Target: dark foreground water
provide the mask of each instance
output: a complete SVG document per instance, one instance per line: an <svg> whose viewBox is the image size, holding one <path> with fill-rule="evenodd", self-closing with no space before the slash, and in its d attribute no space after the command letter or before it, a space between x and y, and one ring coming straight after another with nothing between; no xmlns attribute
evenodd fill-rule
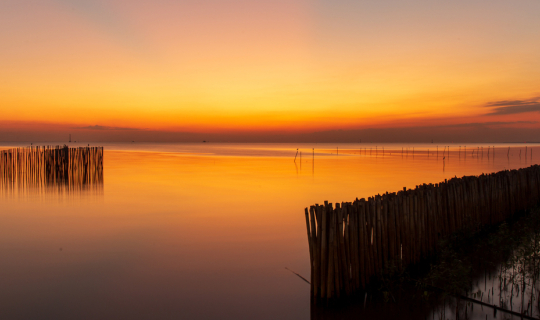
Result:
<svg viewBox="0 0 540 320"><path fill-rule="evenodd" d="M309 285L284 268L288 268L309 279L309 261L303 208L315 203L348 201L423 183L436 182L455 176L470 175L528 166L537 163L540 151L536 145L496 145L495 157L487 145L451 146L449 155L442 145L430 145L403 145L345 144L341 145L245 144L134 144L105 145L105 158L102 184L72 189L48 185L3 184L0 193L0 319L264 319L357 318L362 314L369 318L390 318L402 315L412 318L437 318L433 311L410 307L384 305L376 308L363 302L344 309L329 311L310 309ZM3 143L4 149L15 145Z"/></svg>

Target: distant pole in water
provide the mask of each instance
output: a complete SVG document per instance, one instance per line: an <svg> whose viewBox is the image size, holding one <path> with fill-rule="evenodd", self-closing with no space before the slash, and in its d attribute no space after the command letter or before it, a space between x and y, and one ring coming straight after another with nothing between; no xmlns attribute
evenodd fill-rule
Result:
<svg viewBox="0 0 540 320"><path fill-rule="evenodd" d="M525 151L526 151L525 154L525 158L527 158L527 153L528 149L527 151L527 145Z"/></svg>
<svg viewBox="0 0 540 320"><path fill-rule="evenodd" d="M336 148L337 156L339 153L338 147L337 146Z"/></svg>
<svg viewBox="0 0 540 320"><path fill-rule="evenodd" d="M508 149L507 157L509 158L510 146Z"/></svg>
<svg viewBox="0 0 540 320"><path fill-rule="evenodd" d="M460 158L461 148L461 146L459 146L459 149L458 158Z"/></svg>
<svg viewBox="0 0 540 320"><path fill-rule="evenodd" d="M294 160L294 162L296 162L296 158L298 154L298 147L297 150Z"/></svg>
<svg viewBox="0 0 540 320"><path fill-rule="evenodd" d="M438 157L438 145L437 147L437 159Z"/></svg>
<svg viewBox="0 0 540 320"><path fill-rule="evenodd" d="M71 143L71 134L69 134L69 143Z"/></svg>
<svg viewBox="0 0 540 320"><path fill-rule="evenodd" d="M312 152L313 155L312 166L312 175L314 175L314 147L312 150L313 154Z"/></svg>
<svg viewBox="0 0 540 320"><path fill-rule="evenodd" d="M519 156L521 160L521 155L522 151L520 148L520 151Z"/></svg>
<svg viewBox="0 0 540 320"><path fill-rule="evenodd" d="M383 148L383 157L384 155L384 146Z"/></svg>

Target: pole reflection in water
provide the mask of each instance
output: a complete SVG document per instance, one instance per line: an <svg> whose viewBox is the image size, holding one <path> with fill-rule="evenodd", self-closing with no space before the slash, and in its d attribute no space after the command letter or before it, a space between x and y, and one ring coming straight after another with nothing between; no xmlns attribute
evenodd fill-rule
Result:
<svg viewBox="0 0 540 320"><path fill-rule="evenodd" d="M0 193L6 196L20 196L34 194L48 194L63 195L80 193L103 194L103 147L92 147L70 148L66 146L45 147L34 147L18 148L0 151Z"/></svg>
<svg viewBox="0 0 540 320"><path fill-rule="evenodd" d="M306 319L310 318L310 286L283 267L287 267L310 280L309 252L303 212L305 205L322 201L338 202L451 178L524 167L524 161L519 161L517 149L526 147L513 143L509 160L503 156L509 145L496 145L502 156L482 161L470 158L475 144L467 145L467 161L456 161L457 147L450 145L452 161L447 161L442 172L442 153L437 161L433 144L414 144L415 159L400 156L398 150L409 146L384 144L385 158L366 152L372 144L340 144L337 158L335 144L124 144L106 144L102 171L108 180L103 185L103 197L87 199L75 191L69 201L47 201L55 195L29 196L22 193L0 198L0 319L71 319L80 313L89 319ZM343 311L319 310L328 319L426 319L441 319L430 309L407 305L394 307L391 295L387 304L369 295L360 297L357 304ZM304 156L310 149L317 148L317 171L297 170L291 163L298 147ZM55 191L63 178L57 178L55 183L48 183Z"/></svg>

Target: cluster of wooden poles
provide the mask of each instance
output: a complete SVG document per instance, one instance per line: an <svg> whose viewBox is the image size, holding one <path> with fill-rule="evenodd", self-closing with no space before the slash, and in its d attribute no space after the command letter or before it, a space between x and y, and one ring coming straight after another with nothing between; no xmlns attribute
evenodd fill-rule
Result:
<svg viewBox="0 0 540 320"><path fill-rule="evenodd" d="M393 267L405 267L419 262L436 251L440 240L463 228L479 229L483 226L500 222L517 212L535 206L540 198L540 166L535 165L524 169L450 179L437 184L425 184L412 189L378 195L365 199L357 199L353 202L336 203L335 207L326 201L323 205L315 205L305 209L305 213L311 264L311 293L314 301L329 301L365 290L369 284Z"/></svg>
<svg viewBox="0 0 540 320"><path fill-rule="evenodd" d="M68 191L79 190L103 185L103 147L84 147L74 148L55 146L31 147L17 148L0 151L0 189L4 190L37 188L60 187Z"/></svg>

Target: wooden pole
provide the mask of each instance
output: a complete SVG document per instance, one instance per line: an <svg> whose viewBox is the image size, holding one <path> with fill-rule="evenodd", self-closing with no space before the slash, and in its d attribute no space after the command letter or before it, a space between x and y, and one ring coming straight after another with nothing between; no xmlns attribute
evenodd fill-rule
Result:
<svg viewBox="0 0 540 320"><path fill-rule="evenodd" d="M319 260L318 256L320 251L317 250L318 246L317 244L318 240L317 233L315 207L311 205L310 209L311 231L311 243L313 255L312 262L312 272L311 281L313 290L312 291L312 296L316 299L319 295L319 277L320 279L319 270Z"/></svg>
<svg viewBox="0 0 540 320"><path fill-rule="evenodd" d="M328 216L329 214L329 219L328 219L330 227L329 229L328 256L328 264L327 289L327 300L333 299L335 295L335 272L334 268L335 266L334 262L335 258L335 249L334 245L335 241L335 218L334 220L335 215L333 211L332 204L326 207Z"/></svg>
<svg viewBox="0 0 540 320"><path fill-rule="evenodd" d="M329 221L328 208L328 201L324 201L324 207L321 208L322 214L322 228L321 253L321 297L325 298L329 296L328 289L328 282L329 264L328 243L329 233L328 235L329 226L328 219Z"/></svg>
<svg viewBox="0 0 540 320"><path fill-rule="evenodd" d="M370 258L367 247L369 243L368 231L366 227L366 216L365 199L361 199L358 203L359 219L359 238L361 239L360 248L360 266L361 276L362 288L366 288L366 283L368 280L367 274L368 275L370 271Z"/></svg>
<svg viewBox="0 0 540 320"><path fill-rule="evenodd" d="M311 278L311 290L311 296L315 296L314 273L314 248L313 248L311 232L309 217L308 209L306 206L305 211L306 226L307 230L308 242L310 257L310 262L311 272L310 270Z"/></svg>

